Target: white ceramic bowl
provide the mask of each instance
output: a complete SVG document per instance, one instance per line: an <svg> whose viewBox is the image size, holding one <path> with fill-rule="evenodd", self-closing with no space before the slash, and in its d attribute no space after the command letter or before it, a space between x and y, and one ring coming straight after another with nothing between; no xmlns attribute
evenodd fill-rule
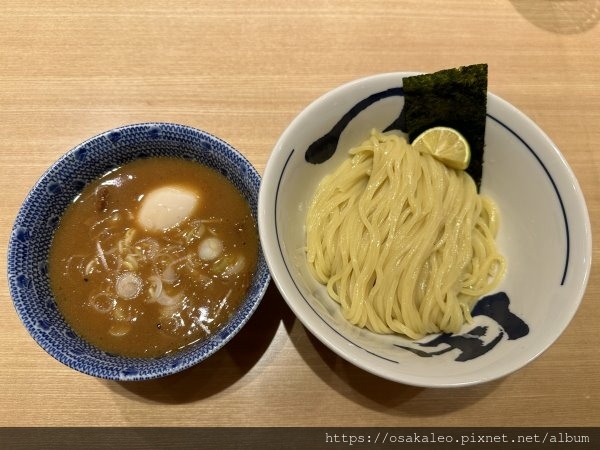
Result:
<svg viewBox="0 0 600 450"><path fill-rule="evenodd" d="M290 307L302 323L329 348L356 366L387 379L416 386L443 387L471 385L496 379L519 369L537 357L557 339L573 318L585 291L591 265L591 229L585 202L577 181L563 156L545 133L531 120L513 106L493 94L488 94L485 158L481 191L494 199L502 212L498 243L508 262L508 271L498 290L480 301L474 311L475 324L464 326L460 334L430 336L414 342L401 336L378 335L351 325L342 318L338 305L329 298L324 287L318 284L309 273L304 255L306 209L318 182L347 156L347 150L365 139L371 128L384 129L394 122L403 107L402 78L413 73L388 73L360 79L339 87L317 99L296 117L277 142L264 172L259 197L259 230L264 251L273 279ZM332 131L340 135L337 149L331 158L319 165L305 161L305 152L311 144Z"/></svg>

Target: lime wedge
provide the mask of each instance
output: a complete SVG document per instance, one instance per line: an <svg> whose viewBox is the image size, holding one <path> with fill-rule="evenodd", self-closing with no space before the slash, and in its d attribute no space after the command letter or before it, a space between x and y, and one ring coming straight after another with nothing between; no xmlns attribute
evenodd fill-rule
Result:
<svg viewBox="0 0 600 450"><path fill-rule="evenodd" d="M469 144L462 134L452 128L439 126L431 128L420 134L412 143L413 148L424 154L430 154L435 158L450 168L461 170L465 170L469 165L471 153Z"/></svg>

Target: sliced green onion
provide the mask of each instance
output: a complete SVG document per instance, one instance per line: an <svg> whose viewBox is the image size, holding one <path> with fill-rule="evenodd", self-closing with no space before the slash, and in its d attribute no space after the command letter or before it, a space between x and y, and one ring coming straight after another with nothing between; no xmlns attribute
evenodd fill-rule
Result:
<svg viewBox="0 0 600 450"><path fill-rule="evenodd" d="M126 272L118 276L115 284L115 288L117 295L124 299L132 299L138 296L141 291L142 287L142 282L139 276L132 272Z"/></svg>

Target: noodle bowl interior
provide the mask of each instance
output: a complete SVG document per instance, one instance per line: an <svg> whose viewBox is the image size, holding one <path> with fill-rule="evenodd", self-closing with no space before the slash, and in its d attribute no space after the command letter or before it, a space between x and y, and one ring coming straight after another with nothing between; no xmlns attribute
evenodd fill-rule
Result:
<svg viewBox="0 0 600 450"><path fill-rule="evenodd" d="M315 279L327 287L328 295L339 304L343 315L349 322L378 333L396 333L415 339L437 332L456 333L471 317L470 312L476 301L498 285L505 272L505 260L496 247L495 237L498 229L499 214L493 201L479 194L474 181L466 172L449 168L428 154L422 154L408 143L402 135L373 131L368 140L349 151L349 156L336 170L321 181L309 206L306 221L306 254L308 265Z"/></svg>
<svg viewBox="0 0 600 450"><path fill-rule="evenodd" d="M256 225L249 206L239 191L221 174L199 163L175 158L148 158L125 164L88 185L66 210L55 233L50 251L49 268L50 281L59 309L76 333L95 346L110 353L135 357L158 357L204 339L226 324L243 300L252 280L258 257L258 241Z"/></svg>

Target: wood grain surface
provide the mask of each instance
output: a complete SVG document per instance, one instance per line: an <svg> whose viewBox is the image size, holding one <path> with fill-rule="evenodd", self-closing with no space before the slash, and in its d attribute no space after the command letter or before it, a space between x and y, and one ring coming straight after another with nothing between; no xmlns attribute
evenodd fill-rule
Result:
<svg viewBox="0 0 600 450"><path fill-rule="evenodd" d="M116 126L145 121L169 121L190 125L216 134L240 150L262 172L275 141L295 115L318 96L339 85L362 76L391 71L430 71L478 62L489 63L489 89L527 113L554 140L575 172L586 198L594 232L600 234L600 65L597 53L600 46L600 0L310 0L299 2L277 1L81 1L3 0L0 4L0 270L6 274L6 248L17 209L34 183L55 159L88 137ZM30 337L16 315L4 276L0 278L0 426L80 426L84 425L151 426L583 426L600 425L600 275L594 266L582 305L567 330L550 349L525 368L498 381L473 387L452 389L421 389L385 381L352 366L327 349L296 320L273 284L256 314L232 342L204 363L175 376L156 381L124 383L99 380L68 369L46 354Z"/></svg>

